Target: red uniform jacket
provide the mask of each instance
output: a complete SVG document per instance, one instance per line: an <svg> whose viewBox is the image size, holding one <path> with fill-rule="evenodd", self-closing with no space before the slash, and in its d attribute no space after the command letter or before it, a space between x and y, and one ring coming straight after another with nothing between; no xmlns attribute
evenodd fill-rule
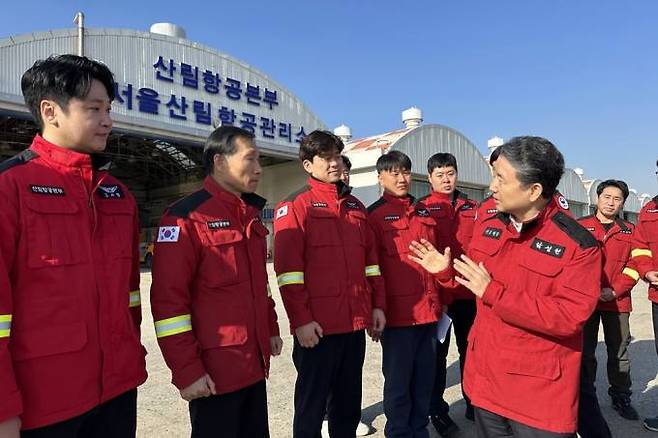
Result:
<svg viewBox="0 0 658 438"><path fill-rule="evenodd" d="M614 300L608 302L598 301L597 310L619 312L629 312L633 309L630 293L639 278L638 271L627 265L630 259L632 240L634 225L621 219L617 219L611 229L607 232L595 215L582 217L579 221L600 243L602 247L603 271L601 279L601 288L612 288L618 297Z"/></svg>
<svg viewBox="0 0 658 438"><path fill-rule="evenodd" d="M245 194L240 198L222 188L210 177L206 177L203 189L193 193L175 203L167 209L161 220L154 252L152 271L151 304L158 341L165 360L172 372L172 383L181 390L207 374L213 379L218 393L229 393L256 383L267 376L270 362L270 337L279 335L273 301L269 293L266 269L266 236L268 232L259 217L266 200L254 194Z"/></svg>
<svg viewBox="0 0 658 438"><path fill-rule="evenodd" d="M341 183L328 184L309 177L308 185L291 195L277 206L274 223L274 265L281 293L293 333L296 328L315 321L323 328L324 334L347 333L372 327L372 308L386 309L386 296L378 262L377 252L372 231L367 223L367 213L363 204L350 194L350 188Z"/></svg>
<svg viewBox="0 0 658 438"><path fill-rule="evenodd" d="M451 249L452 258L458 258L467 251L468 245L471 240L477 208L477 203L471 200L463 193L456 191L450 195L433 191L428 195L418 200L426 205L437 224L437 237L441 252L448 245ZM447 290L447 297L449 301L456 299L475 299L475 295L466 288L457 283L455 287Z"/></svg>
<svg viewBox="0 0 658 438"><path fill-rule="evenodd" d="M30 148L0 165L0 316L0 422L20 414L24 430L44 426L74 417L143 383L146 378L144 351L139 338L139 237L138 214L135 200L125 187L98 166L103 159L58 147L37 136Z"/></svg>
<svg viewBox="0 0 658 438"><path fill-rule="evenodd" d="M469 335L467 359L464 374L464 388L474 405L530 426L554 432L571 433L576 430L583 326L594 310L600 294L601 254L598 244L592 235L551 201L535 220L525 225L519 234L506 214L499 214L477 223L468 251L470 258L485 265L492 279L482 298L477 300L477 316Z"/></svg>
<svg viewBox="0 0 658 438"><path fill-rule="evenodd" d="M658 196L656 196L644 206L640 212L633 243L633 248L631 252L631 267L639 273L639 278L645 279L646 273L650 271L658 271ZM649 299L653 302L658 303L658 285L649 285Z"/></svg>
<svg viewBox="0 0 658 438"><path fill-rule="evenodd" d="M368 207L368 219L375 236L381 270L386 287L387 326L400 327L436 322L440 317L443 304L435 278L417 264L408 259L410 241L424 239L436 245L436 223L425 205L421 203L415 203L412 197L397 198L386 193L380 199Z"/></svg>

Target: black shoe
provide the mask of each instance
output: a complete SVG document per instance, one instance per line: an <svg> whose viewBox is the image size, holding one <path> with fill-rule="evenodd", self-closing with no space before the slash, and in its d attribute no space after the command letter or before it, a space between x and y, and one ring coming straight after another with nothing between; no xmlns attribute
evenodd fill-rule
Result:
<svg viewBox="0 0 658 438"><path fill-rule="evenodd" d="M658 417L651 417L653 418L648 418L644 419L643 424L646 429L653 431L658 432Z"/></svg>
<svg viewBox="0 0 658 438"><path fill-rule="evenodd" d="M465 418L471 421L474 421L474 409L472 405L471 404L467 404L465 414Z"/></svg>
<svg viewBox="0 0 658 438"><path fill-rule="evenodd" d="M614 409L618 412L620 416L628 420L634 421L639 420L639 416L636 410L631 404L630 398L625 396L612 396L612 405Z"/></svg>
<svg viewBox="0 0 658 438"><path fill-rule="evenodd" d="M455 436L459 429L456 423L450 418L448 414L441 414L439 415L431 415L430 420L439 435L443 437L450 437Z"/></svg>

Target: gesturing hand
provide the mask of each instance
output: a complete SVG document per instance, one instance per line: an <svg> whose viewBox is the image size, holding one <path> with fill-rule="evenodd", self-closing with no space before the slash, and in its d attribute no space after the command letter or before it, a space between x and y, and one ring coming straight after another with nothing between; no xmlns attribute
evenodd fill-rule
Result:
<svg viewBox="0 0 658 438"><path fill-rule="evenodd" d="M462 260L456 259L454 261L454 268L462 277L456 276L455 280L462 285L473 292L477 296L481 298L488 285L491 281L491 277L482 262L477 264L465 255L460 256Z"/></svg>
<svg viewBox="0 0 658 438"><path fill-rule="evenodd" d="M409 253L408 258L423 267L427 271L432 274L438 273L449 267L451 259L451 252L450 247L447 247L442 255L430 242L422 238L420 243L416 241L412 241L409 248L414 255L410 254Z"/></svg>

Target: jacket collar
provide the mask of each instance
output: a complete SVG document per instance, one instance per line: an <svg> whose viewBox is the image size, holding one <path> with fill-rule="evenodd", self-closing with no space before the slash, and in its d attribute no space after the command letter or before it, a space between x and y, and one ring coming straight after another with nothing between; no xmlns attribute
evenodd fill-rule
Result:
<svg viewBox="0 0 658 438"><path fill-rule="evenodd" d="M204 180L204 189L208 191L212 195L227 203L237 206L250 206L259 210L263 209L267 201L265 199L254 193L244 193L239 197L233 193L225 189L221 186L209 175Z"/></svg>
<svg viewBox="0 0 658 438"><path fill-rule="evenodd" d="M394 205L398 205L404 207L408 207L415 203L415 198L411 195L407 195L403 197L397 197L390 194L384 191L382 198L387 202Z"/></svg>
<svg viewBox="0 0 658 438"><path fill-rule="evenodd" d="M319 180L313 177L309 177L307 181L308 185L314 190L329 194L336 198L341 198L346 196L351 193L352 188L348 186L341 181L334 183L326 183Z"/></svg>
<svg viewBox="0 0 658 438"><path fill-rule="evenodd" d="M528 230L544 224L550 220L559 210L558 206L554 197L552 197L548 203L540 213L535 218L523 223L520 233L523 233ZM511 223L511 218L509 213L504 213L500 212L494 217L498 218L509 227Z"/></svg>
<svg viewBox="0 0 658 438"><path fill-rule="evenodd" d="M108 156L104 154L87 154L74 151L54 144L46 140L39 134L37 133L30 148L34 151L41 157L57 165L76 168L92 168L95 170L110 170L111 162Z"/></svg>

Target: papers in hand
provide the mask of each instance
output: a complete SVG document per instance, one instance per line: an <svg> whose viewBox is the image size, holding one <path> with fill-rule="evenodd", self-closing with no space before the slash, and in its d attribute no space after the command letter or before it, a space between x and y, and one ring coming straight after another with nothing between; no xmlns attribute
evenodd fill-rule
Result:
<svg viewBox="0 0 658 438"><path fill-rule="evenodd" d="M440 343L444 342L450 329L452 322L451 318L445 313L443 313L440 319L437 324L437 331L436 336Z"/></svg>

